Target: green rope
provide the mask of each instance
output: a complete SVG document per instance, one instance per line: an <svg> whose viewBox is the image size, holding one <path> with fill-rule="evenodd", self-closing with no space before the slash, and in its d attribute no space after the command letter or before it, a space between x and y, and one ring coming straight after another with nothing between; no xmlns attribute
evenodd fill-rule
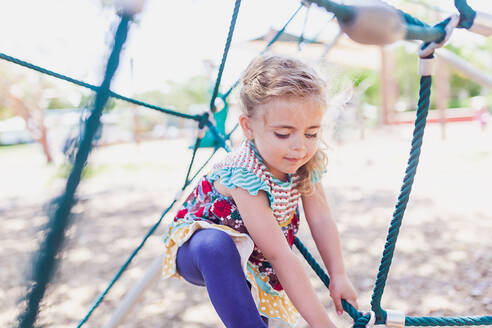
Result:
<svg viewBox="0 0 492 328"><path fill-rule="evenodd" d="M86 130L75 164L67 183L67 189L60 201L54 217L50 221L50 229L45 240L40 249L34 277L35 283L29 292L27 309L19 318L21 327L31 327L35 321L39 305L54 268L54 259L63 241L63 234L68 222L70 209L74 202L74 194L80 179L81 172L91 148L91 140L100 122L101 110L109 96L161 111L168 114L199 121L201 129L206 125L218 140L219 144L208 159L190 180L188 180L197 150L200 143L200 137L196 141L191 161L182 191L188 186L208 163L220 146L230 151L226 143L227 136L222 136L208 119L208 115L188 115L166 109L113 93L109 88L112 77L118 65L120 52L128 31L129 16L123 15L115 37L115 43L101 88L45 69L0 53L0 58L85 87L98 92L93 112L87 123ZM429 102L431 77L422 77L420 95L411 153L403 184L388 235L371 303L377 317L376 323L385 323L386 313L380 305L400 226L407 203L418 163ZM414 326L447 325L449 326L482 325L492 324L492 316L482 316L480 317L406 317L405 325ZM78 325L79 328L85 323L143 246L148 238L156 229L177 200L175 199L163 213L158 221L148 232L142 241L118 272L105 290L100 294L87 314ZM407 33L410 37L427 41L437 41L443 37L441 26L430 27L407 14L400 11L408 25ZM241 0L236 1L223 56L210 106L214 111L214 102L217 95ZM312 1L332 12L343 23L353 18L353 7L340 5L328 0ZM295 245L328 288L330 282L328 274L324 271L296 236ZM354 320L354 327L365 327L371 317L358 311L349 303L342 299L343 308ZM467 28L471 17L475 12L467 5L465 0L455 0L455 4L462 15L469 15L463 19L462 26ZM302 7L302 4L285 25L270 42L262 53L266 51L277 39L288 24ZM225 99L239 82L239 79L224 96Z"/></svg>
<svg viewBox="0 0 492 328"><path fill-rule="evenodd" d="M79 323L78 328L82 326L89 318L92 313L99 305L108 292L121 276L133 259L144 245L146 241L154 232L160 224L165 216L176 202L176 198L162 215L157 222L147 233L142 241L119 270L107 287L96 299L86 315ZM234 28L238 13L241 0L236 0L234 11L224 52L221 65L219 69L219 73L214 90L211 102L211 109L214 109L213 104L217 95L218 90L227 55L230 45ZM224 137L220 135L215 126L210 122L208 112L203 115L199 116L199 123L198 130L201 130L206 125L217 139L219 145L227 150L230 148L226 145ZM201 138L197 136L193 149L192 158L188 167L186 176L182 191L188 186L214 155L218 148L215 149L212 155L190 180L189 177L193 164L197 150L198 150Z"/></svg>
<svg viewBox="0 0 492 328"><path fill-rule="evenodd" d="M151 236L160 224L167 213L170 211L177 201L176 198L162 214L159 219L149 230L135 250L131 254L129 257L116 274L102 293L100 293L93 303L88 312L77 325L78 328L82 327L87 321L90 317L94 311L100 304L109 291L113 286L117 282L129 265L133 259L138 253L144 245L149 237Z"/></svg>
<svg viewBox="0 0 492 328"><path fill-rule="evenodd" d="M190 180L191 181L192 181L199 175L203 168L205 168L207 164L208 164L215 154L220 147L217 146L209 157L200 168L193 176Z"/></svg>
<svg viewBox="0 0 492 328"><path fill-rule="evenodd" d="M461 326L484 325L492 325L492 316L461 317L413 317L407 316L405 320L405 326Z"/></svg>
<svg viewBox="0 0 492 328"><path fill-rule="evenodd" d="M2 53L0 53L0 59L2 59L16 64L39 72L59 79L67 81L76 85L81 86L96 92L99 90L99 87L70 77L44 68L33 64ZM118 99L140 106L145 107L162 112L163 113L183 118L199 121L200 117L197 115L190 115L178 112L158 106L154 105L132 98L127 97L119 94L109 90L109 96Z"/></svg>
<svg viewBox="0 0 492 328"><path fill-rule="evenodd" d="M476 12L468 5L466 0L454 0L455 6L459 12L460 14L460 20L458 26L458 27L463 28L469 29L473 24L474 20L476 16Z"/></svg>
<svg viewBox="0 0 492 328"><path fill-rule="evenodd" d="M444 29L436 27L426 27L414 25L407 25L406 28L405 40L418 40L430 42L436 41L442 39L445 34Z"/></svg>
<svg viewBox="0 0 492 328"><path fill-rule="evenodd" d="M269 42L266 46L260 53L260 54L264 54L278 39L283 32L284 32L286 28L293 19L299 12L303 6L302 4L301 4L284 25ZM227 92L224 93L223 98L226 99L230 94L239 84L241 79L239 77L234 84L229 88Z"/></svg>
<svg viewBox="0 0 492 328"><path fill-rule="evenodd" d="M55 270L56 264L56 256L62 247L65 235L64 234L69 222L70 211L75 201L75 193L81 178L82 171L87 161L88 156L92 148L92 140L100 124L100 118L105 104L109 96L109 90L111 81L118 66L120 53L127 36L131 17L127 15L122 15L115 37L112 52L108 61L104 78L100 88L97 92L93 111L86 123L85 131L79 151L77 153L75 163L67 180L66 188L64 193L57 201L56 211L50 218L46 235L35 257L35 264L33 278L33 284L28 292L26 296L27 302L27 309L19 316L19 327L23 328L32 327L35 323L39 308L39 305L44 295L47 286Z"/></svg>
<svg viewBox="0 0 492 328"><path fill-rule="evenodd" d="M294 241L295 245L311 267L328 289L329 287L330 279L328 274L324 270L321 266L310 253L303 243L302 243L297 236ZM342 305L344 310L353 318L354 322L354 327L365 327L370 318L370 315L365 315L357 310L349 303L346 300L342 299Z"/></svg>
<svg viewBox="0 0 492 328"><path fill-rule="evenodd" d="M227 152L230 152L230 148L226 143L226 137L222 135L221 134L212 122L209 121L206 123L208 128L211 132L216 138L218 145L218 147L224 148Z"/></svg>
<svg viewBox="0 0 492 328"><path fill-rule="evenodd" d="M236 0L230 24L228 35L225 46L220 66L218 71L218 75L216 81L209 106L211 111L214 112L216 111L215 104L215 100L217 96L222 76L230 46L232 39L237 18L239 11L241 0Z"/></svg>
<svg viewBox="0 0 492 328"><path fill-rule="evenodd" d="M151 227L139 244L112 279L104 291L100 293L96 299L93 302L88 312L80 322L77 327L80 328L90 317L93 312L97 308L113 286L119 279L130 264L134 257L135 257L145 244L147 240L155 231L159 226L163 219L176 203L178 199L175 199L161 215L157 222ZM181 192L185 190L189 186L208 163L215 154L218 149L217 147L206 161L196 172L190 180L189 177L196 152L199 147L200 140L201 138L197 137L192 156L183 187L181 188ZM202 122L199 123L203 127L208 119L208 114L203 116Z"/></svg>
<svg viewBox="0 0 492 328"><path fill-rule="evenodd" d="M417 114L409 160L400 194L398 199L389 230L386 243L378 273L371 301L372 309L376 315L376 323L384 323L386 320L386 312L382 310L380 303L389 271L399 231L402 221L405 209L408 202L419 159L424 131L430 100L430 95L432 78L429 76L422 76L420 82L420 88Z"/></svg>
<svg viewBox="0 0 492 328"><path fill-rule="evenodd" d="M202 120L199 122L198 129L197 129L199 134L195 141L195 143L193 149L192 156L186 175L184 184L183 189L188 185L189 181L189 177L194 161L196 153L200 145L200 144L202 137L200 136L200 132L204 127L206 123L208 120L209 114L205 112L202 116Z"/></svg>
<svg viewBox="0 0 492 328"><path fill-rule="evenodd" d="M322 7L329 12L333 13L337 18L338 22L346 23L352 20L355 16L354 6L352 6L341 4L328 0L306 0L310 3L314 3L320 7Z"/></svg>

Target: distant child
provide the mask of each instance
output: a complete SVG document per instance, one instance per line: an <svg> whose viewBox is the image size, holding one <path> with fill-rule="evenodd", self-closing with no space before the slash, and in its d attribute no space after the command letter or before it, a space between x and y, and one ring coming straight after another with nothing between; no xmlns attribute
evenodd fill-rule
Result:
<svg viewBox="0 0 492 328"><path fill-rule="evenodd" d="M312 69L296 59L278 56L261 56L252 61L244 73L240 98L243 113L238 119L246 138L239 147L227 155L224 160L216 164L208 175L204 176L179 210L164 238L165 247L164 277L180 276L194 285L205 286L215 309L226 327L237 328L268 327L268 318L279 318L293 326L301 315L312 328L335 327L317 296L299 259L292 250L299 223L298 203L300 198L311 233L331 278L330 293L339 314L343 311L341 299L345 299L357 308L357 295L347 277L343 262L338 231L330 213L320 178L325 169L326 156L319 148L321 124L326 105L325 100L324 83Z"/></svg>

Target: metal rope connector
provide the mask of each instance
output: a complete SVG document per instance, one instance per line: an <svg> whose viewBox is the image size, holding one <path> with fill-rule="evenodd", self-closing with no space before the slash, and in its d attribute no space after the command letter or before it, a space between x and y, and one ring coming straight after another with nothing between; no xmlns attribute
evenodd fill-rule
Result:
<svg viewBox="0 0 492 328"><path fill-rule="evenodd" d="M225 107L225 103L223 99L220 97L216 97L214 101L214 106L217 112L221 111Z"/></svg>
<svg viewBox="0 0 492 328"><path fill-rule="evenodd" d="M181 197L183 193L183 189L181 189L177 191L174 197L175 202L176 201L180 201L179 200Z"/></svg>
<svg viewBox="0 0 492 328"><path fill-rule="evenodd" d="M422 59L422 57L426 57L432 54L433 53L435 49L442 47L449 39L453 31L458 25L460 19L459 15L455 14L453 14L448 18L449 20L445 27L444 26L445 31L445 35L444 39L440 42L439 43L433 42L431 42L428 44L423 48L419 50L419 55Z"/></svg>
<svg viewBox="0 0 492 328"><path fill-rule="evenodd" d="M434 62L434 58L419 58L418 69L418 74L421 76L431 76L433 73Z"/></svg>
<svg viewBox="0 0 492 328"><path fill-rule="evenodd" d="M385 326L391 328L403 328L405 325L405 313L400 311L392 310L385 310L387 315Z"/></svg>
<svg viewBox="0 0 492 328"><path fill-rule="evenodd" d="M205 135L207 128L206 126L198 130L197 138L203 139Z"/></svg>

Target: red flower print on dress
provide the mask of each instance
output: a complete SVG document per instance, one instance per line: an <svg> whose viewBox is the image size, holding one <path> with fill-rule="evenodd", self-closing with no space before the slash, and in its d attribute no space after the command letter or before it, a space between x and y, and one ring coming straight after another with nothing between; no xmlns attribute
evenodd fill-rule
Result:
<svg viewBox="0 0 492 328"><path fill-rule="evenodd" d="M225 199L222 199L215 201L213 205L212 211L216 216L221 217L226 217L231 214L231 207L230 203L226 200Z"/></svg>
<svg viewBox="0 0 492 328"><path fill-rule="evenodd" d="M291 224L294 228L295 227L298 225L298 218L297 214L294 214L292 219Z"/></svg>
<svg viewBox="0 0 492 328"><path fill-rule="evenodd" d="M204 194L207 194L212 191L212 187L209 181L205 179L203 179L201 184L202 186L202 190Z"/></svg>
<svg viewBox="0 0 492 328"><path fill-rule="evenodd" d="M294 243L294 239L295 239L293 230L291 228L288 232L287 239L289 245L292 246Z"/></svg>
<svg viewBox="0 0 492 328"><path fill-rule="evenodd" d="M203 217L204 207L200 207L199 210L194 213L196 217Z"/></svg>
<svg viewBox="0 0 492 328"><path fill-rule="evenodd" d="M184 216L188 213L188 209L184 208L185 209L181 209L180 212L179 210L176 216L176 218L184 218Z"/></svg>
<svg viewBox="0 0 492 328"><path fill-rule="evenodd" d="M277 281L271 286L277 291L282 291L283 289L283 287L279 281Z"/></svg>

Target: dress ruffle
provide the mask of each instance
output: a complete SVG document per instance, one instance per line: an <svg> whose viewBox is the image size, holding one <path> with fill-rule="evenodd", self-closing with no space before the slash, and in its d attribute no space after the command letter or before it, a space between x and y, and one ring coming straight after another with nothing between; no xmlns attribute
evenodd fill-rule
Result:
<svg viewBox="0 0 492 328"><path fill-rule="evenodd" d="M253 196L257 195L260 190L264 190L267 194L271 202L273 201L273 197L271 194L271 189L267 182L261 179L257 176L251 172L244 168L240 167L227 167L225 168L217 169L208 175L208 178L212 181L219 180L226 188L234 189L238 187L243 189L249 192Z"/></svg>
<svg viewBox="0 0 492 328"><path fill-rule="evenodd" d="M258 310L263 315L272 319L279 319L284 321L293 327L297 322L300 316L284 291L278 291L273 289L268 283L268 276L259 271L258 266L248 261L253 251L254 244L250 236L223 225L214 224L204 221L192 221L183 219L175 222L169 226L163 238L165 248L162 275L163 278L173 277L183 279L177 271L176 262L177 252L180 246L187 242L197 230L204 229L215 229L223 231L231 236L237 248L241 258L241 263L245 277L251 285L251 292Z"/></svg>

